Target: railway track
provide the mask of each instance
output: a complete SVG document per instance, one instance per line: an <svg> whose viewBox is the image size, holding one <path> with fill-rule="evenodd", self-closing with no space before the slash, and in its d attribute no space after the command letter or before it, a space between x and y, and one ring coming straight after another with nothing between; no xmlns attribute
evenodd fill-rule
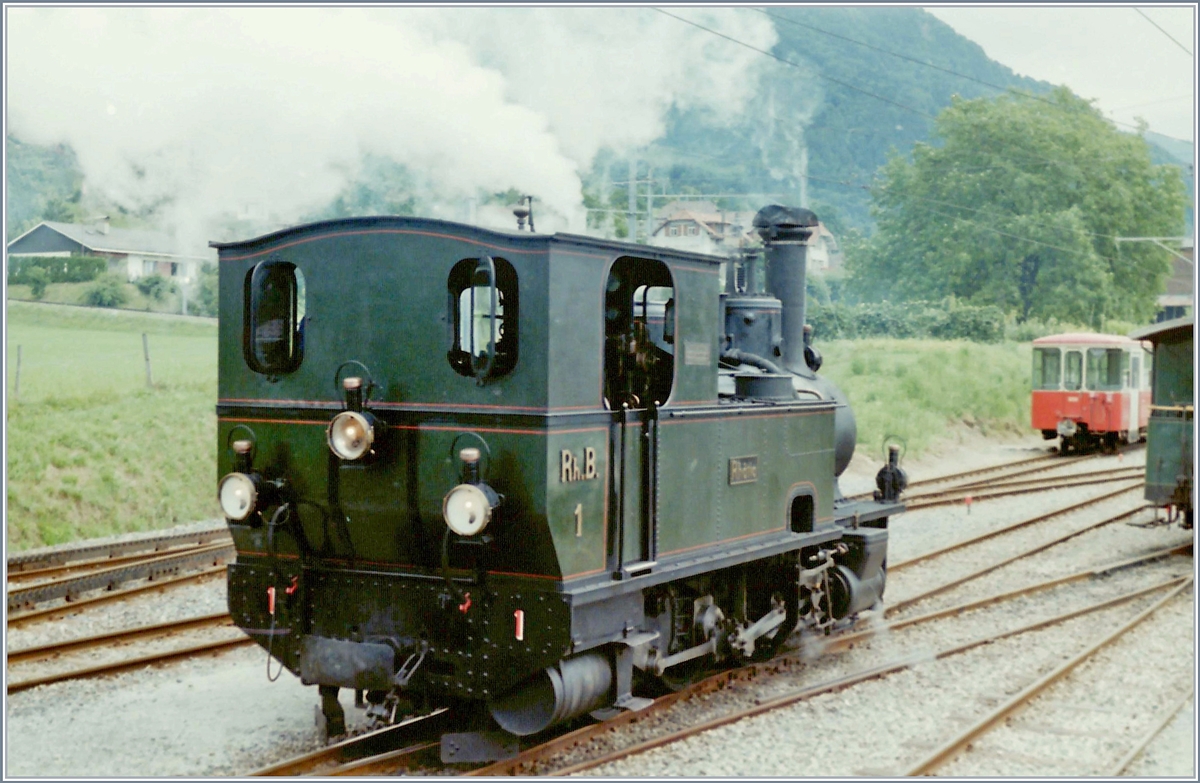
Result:
<svg viewBox="0 0 1200 783"><path fill-rule="evenodd" d="M130 587L121 587L95 595L76 599L64 605L46 607L15 613L9 613L6 624L8 628L20 628L32 623L56 620L101 607L133 596L160 592L186 584L192 584L224 576L227 570L223 564L202 569L196 572L158 579Z"/></svg>
<svg viewBox="0 0 1200 783"><path fill-rule="evenodd" d="M199 546L229 539L228 528L223 522L220 526L184 533L150 535L124 541L100 543L82 542L78 544L20 553L7 557L7 572L10 579L16 574L23 572L60 567L81 561L115 559L135 553L160 552L170 548L190 545Z"/></svg>
<svg viewBox="0 0 1200 783"><path fill-rule="evenodd" d="M1065 457L1054 452L1033 457L929 478L912 480L908 484L908 492L916 488L949 483L955 486L965 486L981 482L969 480L981 476L988 476L982 482L1011 478L1073 465L1097 455ZM849 500L865 500L872 498L872 491L849 496Z"/></svg>
<svg viewBox="0 0 1200 783"><path fill-rule="evenodd" d="M970 495L975 499L996 495L981 495L980 492L1015 485L1014 479L1030 476L1034 474L1066 469L1105 455L1099 452L1073 456L1061 456L1056 451L1030 458L923 479L909 481L905 495L909 511L924 506L960 502ZM1065 476L1057 476L1036 480L1025 479L1031 482L1026 491L1036 491L1040 481L1046 485L1040 488L1050 489L1071 485L1070 476L1082 478L1087 474L1078 473ZM1123 447L1118 453L1122 455L1144 448L1144 443ZM872 498L872 492L849 495L848 500L862 500ZM927 502L935 499L952 497L941 503ZM944 484L950 485L937 489L929 489ZM1108 474L1104 470L1095 476ZM1134 470L1119 468L1113 470Z"/></svg>
<svg viewBox="0 0 1200 783"><path fill-rule="evenodd" d="M928 659L924 656L893 661L813 686L807 686L751 708L597 757L565 768L540 769L553 757L604 738L628 725L656 718L684 700L696 698L746 681L802 666L806 653L802 650L788 653L768 662L720 672L680 691L656 699L653 705L645 710L623 714L607 722L591 724L559 734L519 753L516 757L462 772L474 776L546 774L562 775L575 773L742 719L903 670ZM416 735L409 730L386 743L387 747L367 756L359 743L373 743L376 748L381 741L355 738L258 771L253 775L386 775L416 772L445 774L460 771L439 761L436 734ZM860 631L848 631L822 643L824 653L844 650L881 632L925 624L1070 583L1092 579L1189 551L1191 546L1179 546L1130 558L1065 576L1026 585L1021 588L919 616ZM1177 577L1074 611L941 650L936 657L946 657L1006 638L1124 603L1180 583Z"/></svg>
<svg viewBox="0 0 1200 783"><path fill-rule="evenodd" d="M1142 487L1142 483L1131 483L1111 492L1088 499L1065 507L958 541L932 551L888 565L888 572L892 574L942 555L973 545L994 539L1001 536L1114 498Z"/></svg>
<svg viewBox="0 0 1200 783"><path fill-rule="evenodd" d="M623 715L606 724L588 726L525 751L516 758L495 763L466 773L473 776L517 775L534 774L561 776L581 773L624 758L677 742L752 717L777 710L828 693L838 691L919 665L932 659L939 660L1005 639L1060 624L1084 615L1109 609L1163 590L1171 591L1158 605L1163 604L1191 585L1191 577L1178 577L1129 591L1116 597L1013 628L996 632L962 643L951 645L918 657L908 656L817 684L794 689L748 708L736 710L697 724L662 734L651 739L593 755L585 760L565 765L552 760L555 755L573 750L578 753L589 743L610 733L618 720L628 723L651 718L653 714L648 711ZM909 774L925 774L911 770Z"/></svg>
<svg viewBox="0 0 1200 783"><path fill-rule="evenodd" d="M1191 550L1185 547L1170 548L1037 583L900 620L889 617L939 593L947 591L1017 561L1141 512L1145 507L1141 503L1006 558L905 600L884 614L888 621L863 629L851 629L823 642L823 652L839 652L878 634L950 618L978 609L1078 581L1093 580L1109 573ZM523 751L517 758L479 768L466 774L531 774L547 757L620 729L622 724L645 720L679 702L733 683L797 665L801 656L793 654L771 662L721 673L697 685L658 700L649 710L623 715L609 722L584 726ZM437 770L445 774L445 767L435 760L436 748L432 738L334 766L327 759L318 774L391 774ZM930 560L944 554L1119 497L1140 487L1140 481L1126 481L1113 491L921 555L889 568L890 573ZM907 667L912 661L886 664L816 688L805 689L806 698L836 690ZM1000 481L1003 490L1077 480L1079 475L1035 482L1017 482L1011 468ZM1088 611L1096 611L1165 587L1159 584ZM1091 480L1112 482L1128 476L1130 470L1120 469ZM1041 470L1046 458L1020 461L1020 471ZM1001 633L945 654L961 651L1007 636ZM606 759L552 773L569 774L603 763ZM682 738L686 734L653 741L660 744ZM741 715L721 720L717 726L746 716ZM1079 614L1062 615L1059 622ZM1035 624L1018 632L1045 626Z"/></svg>
<svg viewBox="0 0 1200 783"><path fill-rule="evenodd" d="M24 666L105 651L111 651L148 641L160 641L198 630L234 629L233 621L226 611L162 623L131 628L7 651L8 675L7 690L9 694L52 683L108 675L146 666L155 665L250 645L254 641L240 633L232 638L227 634L219 638L132 656L127 655L104 663L87 663L61 668L54 672L22 677L19 670Z"/></svg>
<svg viewBox="0 0 1200 783"><path fill-rule="evenodd" d="M441 708L427 715L411 718L391 726L344 740L314 751L250 772L249 776L276 776L370 774L378 767L385 765L392 769L405 769L417 764L434 765L439 752L441 734L451 726L453 715L449 709Z"/></svg>
<svg viewBox="0 0 1200 783"><path fill-rule="evenodd" d="M1034 699L1065 679L1084 662L1094 658L1099 651L1114 643L1128 632L1143 622L1193 585L1191 576L1179 580L1168 594L1109 633L1102 636L1087 647L1035 681L963 730L943 742L933 751L919 760L904 772L905 776L931 774L965 752L984 735L997 729L1018 711L1029 706Z"/></svg>
<svg viewBox="0 0 1200 783"><path fill-rule="evenodd" d="M1150 507L1143 504L1138 505L1066 533L1048 541L1039 543L1015 554L989 563L966 574L947 581L897 601L889 602L885 614L890 615L934 596L948 591L1019 561L1048 550L1070 540L1131 517Z"/></svg>
<svg viewBox="0 0 1200 783"><path fill-rule="evenodd" d="M31 610L42 604L56 599L75 600L82 594L94 590L113 590L129 582L145 579L153 580L175 575L189 569L195 570L218 565L235 556L232 540L227 540L188 546L181 551L135 557L131 562L123 559L119 564L87 569L81 574L68 573L29 585L9 584L7 592L7 606L10 613L22 610Z"/></svg>
<svg viewBox="0 0 1200 783"><path fill-rule="evenodd" d="M908 511L936 506L966 503L1035 492L1069 488L1127 480L1143 480L1145 470L1140 467L1130 467L1095 472L1074 474L1031 480L979 484L966 487L953 487L944 490L906 496L905 502Z"/></svg>
<svg viewBox="0 0 1200 783"><path fill-rule="evenodd" d="M397 726L350 739L308 755L314 757L308 761L312 766L298 768L299 760L295 759L253 773L257 775L295 775L300 774L351 775L387 774L402 770L425 771L432 769L445 770L438 759L439 744L436 740L436 736L447 729L428 729L433 723L425 724L429 734L421 737L415 728L406 729L409 735L394 734L385 742L382 738L366 739L397 728ZM1034 587L998 595L934 612L928 612L920 617L889 621L883 628L887 630L895 630L963 613L987 604L1001 602L1036 589L1046 589L1072 581L1080 581L1098 576L1119 567L1129 567L1132 561L1104 568L1093 569L1046 582ZM889 575L935 556L985 540L1092 503L1100 501L1137 488L1137 484L1130 485L1089 501L1036 518L1011 525L1004 529L953 544L936 551L890 566ZM710 691L722 689L733 683L765 673L787 668L798 664L799 660L795 655L789 658L721 674L705 687ZM25 612L14 616L17 621L57 616L84 607L91 598L85 598L66 606ZM550 742L566 741L568 745L589 741L580 738L579 733L592 729L602 732L608 732L619 726L618 722L628 716L623 716L615 721L584 727L563 736L571 739L558 738ZM850 646L872 634L880 632L877 628L863 631L865 635L855 636L850 632L831 640L830 652ZM29 648L24 650L17 650L15 663L36 660L38 655L54 655L45 649ZM1063 538L1065 540L1118 520L1139 511L1140 507L1113 518L1109 518ZM115 666L107 671L116 671L144 666L151 662L151 656L144 656ZM852 682L832 682L823 684L830 688L823 693L841 689L870 678L866 669L858 674L865 679L856 679ZM1044 457L1020 461L1022 471L1036 472L1047 469L1036 466L1048 460ZM520 774L521 769L529 770L531 766L515 767L509 772L495 771L496 764L472 772L472 774ZM689 691L667 697L661 708L666 709L683 698L688 698L704 691ZM168 654L160 660L198 655L203 652L202 646L175 651L175 656ZM1017 482L1018 474L1010 469L1003 477L995 477L1009 488L1027 482ZM70 576L79 572L71 570L87 563L76 563L75 565L67 564L61 575ZM1146 556L1137 562L1179 552L1177 548ZM652 714L648 712L629 714L627 722L635 722ZM106 672L98 669L94 671L82 670L72 676L96 676ZM26 579L44 578L37 575L37 569L30 567L24 572ZM120 560L104 562L109 567L120 567L131 560ZM882 668L888 669L873 676L880 677L899 668L888 668L893 664L885 664ZM39 683L28 684L22 680L14 684L20 689L31 687ZM161 585L149 584L138 589L161 589ZM217 614L207 618L192 618L196 621L205 620L216 622ZM560 774L578 770L568 768L552 774ZM1051 456L1060 463L1054 467L1061 467L1062 458ZM136 632L140 629L128 629L119 633ZM223 572L224 568L215 568L209 572ZM1000 562L987 570L1003 567ZM107 600L108 594L94 597ZM43 568L63 568L63 566L43 566ZM248 639L236 640L246 644L250 643ZM1080 461L1088 457L1073 458L1073 461ZM162 556L161 552L152 553L154 557ZM228 618L222 612L221 617L228 623ZM980 471L969 471L970 474L978 475ZM948 590L956 585L949 585L943 589ZM201 575L189 575L189 580ZM10 653L10 663L13 663L13 653ZM542 762L534 760L531 764L536 765ZM1109 477L1123 473L1109 473ZM657 702L653 710L660 709ZM1062 542L1057 540L1048 546ZM1041 551L1047 547L1042 547L1034 551ZM10 627L14 619L10 616ZM87 640L76 640L76 644ZM121 634L107 634L111 637ZM1032 551L1020 556L1028 556ZM120 555L120 559L130 555ZM1105 478L1109 482L1115 479ZM872 671L882 667L873 667ZM529 760L535 756L526 756ZM912 599L909 604L917 602ZM133 635L130 640L138 638ZM528 749L528 753L536 749Z"/></svg>

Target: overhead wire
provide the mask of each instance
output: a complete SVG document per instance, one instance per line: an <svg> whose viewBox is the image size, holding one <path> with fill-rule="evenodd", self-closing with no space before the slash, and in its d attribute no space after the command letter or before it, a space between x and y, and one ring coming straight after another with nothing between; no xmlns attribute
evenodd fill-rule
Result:
<svg viewBox="0 0 1200 783"><path fill-rule="evenodd" d="M999 85L925 61L892 51L836 33L822 29L807 22L802 22L772 13L763 9L751 9L773 19L789 24L862 46L875 51L977 83L1009 94L1034 100L1062 109L1061 105L1053 101L1033 93L1021 91L1009 86ZM1137 129L1137 125L1110 120L1115 124Z"/></svg>
<svg viewBox="0 0 1200 783"><path fill-rule="evenodd" d="M1172 36L1139 8L1134 7L1134 10L1158 29L1167 37L1180 48L1190 57L1192 56L1192 52L1190 51L1181 43Z"/></svg>
<svg viewBox="0 0 1200 783"><path fill-rule="evenodd" d="M773 59L791 67L808 72L807 68L797 63L711 28L659 8L654 8L654 10L665 15ZM843 81L818 73L811 73L814 77L837 84L848 89L876 99L902 109L930 119L936 119L934 115L873 93Z"/></svg>
<svg viewBox="0 0 1200 783"><path fill-rule="evenodd" d="M1006 92L1017 97L1035 100L1055 107L1066 112L1065 108L1053 101L1036 95L993 84L946 68L922 61L844 36L826 31L808 24L795 21L758 9L752 9L774 19L836 37L880 52L986 85ZM749 49L799 69L808 71L803 66L728 35L659 8L654 10ZM840 80L820 74L813 74L818 78L833 82L865 95L931 119L937 118L925 112L859 88ZM1108 118L1108 122L1140 131L1140 126L1122 122ZM1041 158L1050 162L1061 162L1050 158Z"/></svg>
<svg viewBox="0 0 1200 783"><path fill-rule="evenodd" d="M871 192L871 185L845 180L838 180L805 173L794 175L809 181ZM992 210L981 209L916 195L910 197L915 200L978 213L995 218L1009 216L1016 217L1012 214L1001 215ZM667 149L685 155L716 160L723 160L718 156L701 152L684 150L678 147L660 142L654 142L652 146ZM1116 236L1084 230L1085 234L1100 239L1117 240ZM970 173L995 170L996 166L983 166L958 170ZM1031 225L1054 230L1072 230L1035 221L1030 221ZM1043 159L1051 163L1058 163L1050 159Z"/></svg>
<svg viewBox="0 0 1200 783"><path fill-rule="evenodd" d="M909 196L915 200L977 213L996 219L1002 217L1018 217L1011 213L1002 215L992 210L982 209L922 196ZM796 176L810 181L836 185L852 189L858 189L871 192L871 185L845 180L838 180L805 173ZM721 160L719 156L693 151L684 150L675 146L655 141L652 146L668 149L686 155ZM1116 241L1118 236L1083 230L1082 233L1096 238ZM1029 221L1030 225L1053 230L1064 231L1073 230L1036 221ZM992 170L996 167L989 166L970 169L966 171L983 171Z"/></svg>
<svg viewBox="0 0 1200 783"><path fill-rule="evenodd" d="M807 70L798 64L767 51L705 26L658 8L653 9L659 12L702 30L779 61L802 70ZM818 77L846 87L855 91L918 114L934 119L936 118L922 111L874 94L833 78L817 74ZM850 42L867 46L883 53L895 56L934 68L938 70L948 70L923 62L879 48L841 36L834 35ZM1058 160L1041 156L1026 151L1017 152L1015 156L1025 156L1026 158L1035 159L1058 165L1068 165L1065 161ZM870 187L864 185L833 180L825 180L819 177L815 177L806 174L798 175L799 176L810 180L831 182L836 184L865 189L869 191ZM961 205L916 197L919 200L926 200L943 205L961 209L983 212L987 211L961 206ZM997 233L1018 239L1039 244L1046 244L1035 240L1014 235L1007 234L994 229L987 229ZM1015 95L1037 99L1057 106L1054 102L1029 94L1013 91L1011 92ZM1114 236L1085 231L1085 233L1093 237L1116 240ZM1032 224L1053 230L1071 230L1060 227L1050 226L1046 224L1034 223ZM791 22L791 20L787 20L764 11L759 11L770 17L779 19L786 22ZM981 83L1009 92L1008 88L1001 88L997 85L992 85L985 82ZM979 81L961 74L951 71L946 71L955 75ZM940 214L945 217L954 217L948 216L935 210L929 210L936 214ZM996 167L983 167L978 170L990 170ZM804 26L811 27L811 25L805 25L801 23L793 22L799 26ZM1070 251L1065 248L1054 248L1057 249L1072 252L1079 252L1077 251ZM973 222L965 218L958 217L953 219L966 220ZM811 28L820 32L827 32L816 28ZM670 147L666 145L659 144L658 146ZM1102 256L1106 260L1111 261L1113 260ZM1120 123L1110 120L1116 124L1125 124ZM704 157L716 157L707 155ZM1055 246L1047 245L1050 248ZM1011 155L1014 153L1007 153L1006 154Z"/></svg>

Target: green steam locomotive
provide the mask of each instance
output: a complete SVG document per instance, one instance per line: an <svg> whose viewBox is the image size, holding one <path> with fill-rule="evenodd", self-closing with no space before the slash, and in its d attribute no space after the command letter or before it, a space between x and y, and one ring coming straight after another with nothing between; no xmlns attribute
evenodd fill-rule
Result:
<svg viewBox="0 0 1200 783"><path fill-rule="evenodd" d="M646 688L675 687L714 665L771 655L796 628L827 629L878 603L884 591L888 517L899 512L905 479L893 449L873 501L849 502L836 485L855 448L855 420L841 392L817 373L822 359L804 330L806 252L818 219L809 210L769 206L754 218L762 246L724 258L582 236L494 230L430 219L379 217L336 220L292 228L247 241L218 244L220 305L218 494L239 554L228 570L228 603L234 621L286 668L320 690L322 718L330 735L345 730L339 690L349 689L374 719L387 722L442 704L458 705L479 734L530 735L587 713L600 717L646 705Z"/></svg>

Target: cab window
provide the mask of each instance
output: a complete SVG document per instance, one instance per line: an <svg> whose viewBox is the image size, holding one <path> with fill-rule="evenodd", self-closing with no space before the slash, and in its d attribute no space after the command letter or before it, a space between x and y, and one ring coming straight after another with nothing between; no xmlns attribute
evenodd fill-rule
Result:
<svg viewBox="0 0 1200 783"><path fill-rule="evenodd" d="M302 361L306 290L303 273L294 265L283 261L268 260L257 264L246 276L244 296L243 343L245 361L254 372L271 375L285 374L294 371Z"/></svg>
<svg viewBox="0 0 1200 783"><path fill-rule="evenodd" d="M1112 391L1121 389L1123 385L1123 371L1127 369L1126 364L1128 356L1124 351L1118 348L1090 348L1087 353L1087 388L1091 390Z"/></svg>
<svg viewBox="0 0 1200 783"><path fill-rule="evenodd" d="M1035 348L1033 352L1033 369L1032 388L1036 390L1056 390L1060 387L1061 375L1061 350L1057 348Z"/></svg>
<svg viewBox="0 0 1200 783"><path fill-rule="evenodd" d="M604 393L606 404L611 408L629 407L638 408L663 404L669 398L674 378L675 308L673 283L669 268L660 261L622 256L611 267L606 287L605 308L605 362Z"/></svg>
<svg viewBox="0 0 1200 783"><path fill-rule="evenodd" d="M1082 355L1077 351L1071 351L1066 354L1065 360L1064 379L1063 387L1069 391L1079 391L1082 387Z"/></svg>
<svg viewBox="0 0 1200 783"><path fill-rule="evenodd" d="M519 300L516 271L505 259L484 256L480 258L460 260L452 269L448 280L449 310L451 323L450 348L447 357L452 368L461 375L475 378L480 382L505 375L513 369L518 357Z"/></svg>

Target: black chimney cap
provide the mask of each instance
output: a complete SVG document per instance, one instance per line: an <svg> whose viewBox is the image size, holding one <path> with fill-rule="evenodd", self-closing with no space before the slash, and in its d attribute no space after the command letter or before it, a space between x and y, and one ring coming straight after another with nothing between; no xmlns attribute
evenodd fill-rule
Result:
<svg viewBox="0 0 1200 783"><path fill-rule="evenodd" d="M759 210L753 220L753 225L764 240L783 238L806 239L818 224L818 216L807 208L787 207L780 205L769 205Z"/></svg>

